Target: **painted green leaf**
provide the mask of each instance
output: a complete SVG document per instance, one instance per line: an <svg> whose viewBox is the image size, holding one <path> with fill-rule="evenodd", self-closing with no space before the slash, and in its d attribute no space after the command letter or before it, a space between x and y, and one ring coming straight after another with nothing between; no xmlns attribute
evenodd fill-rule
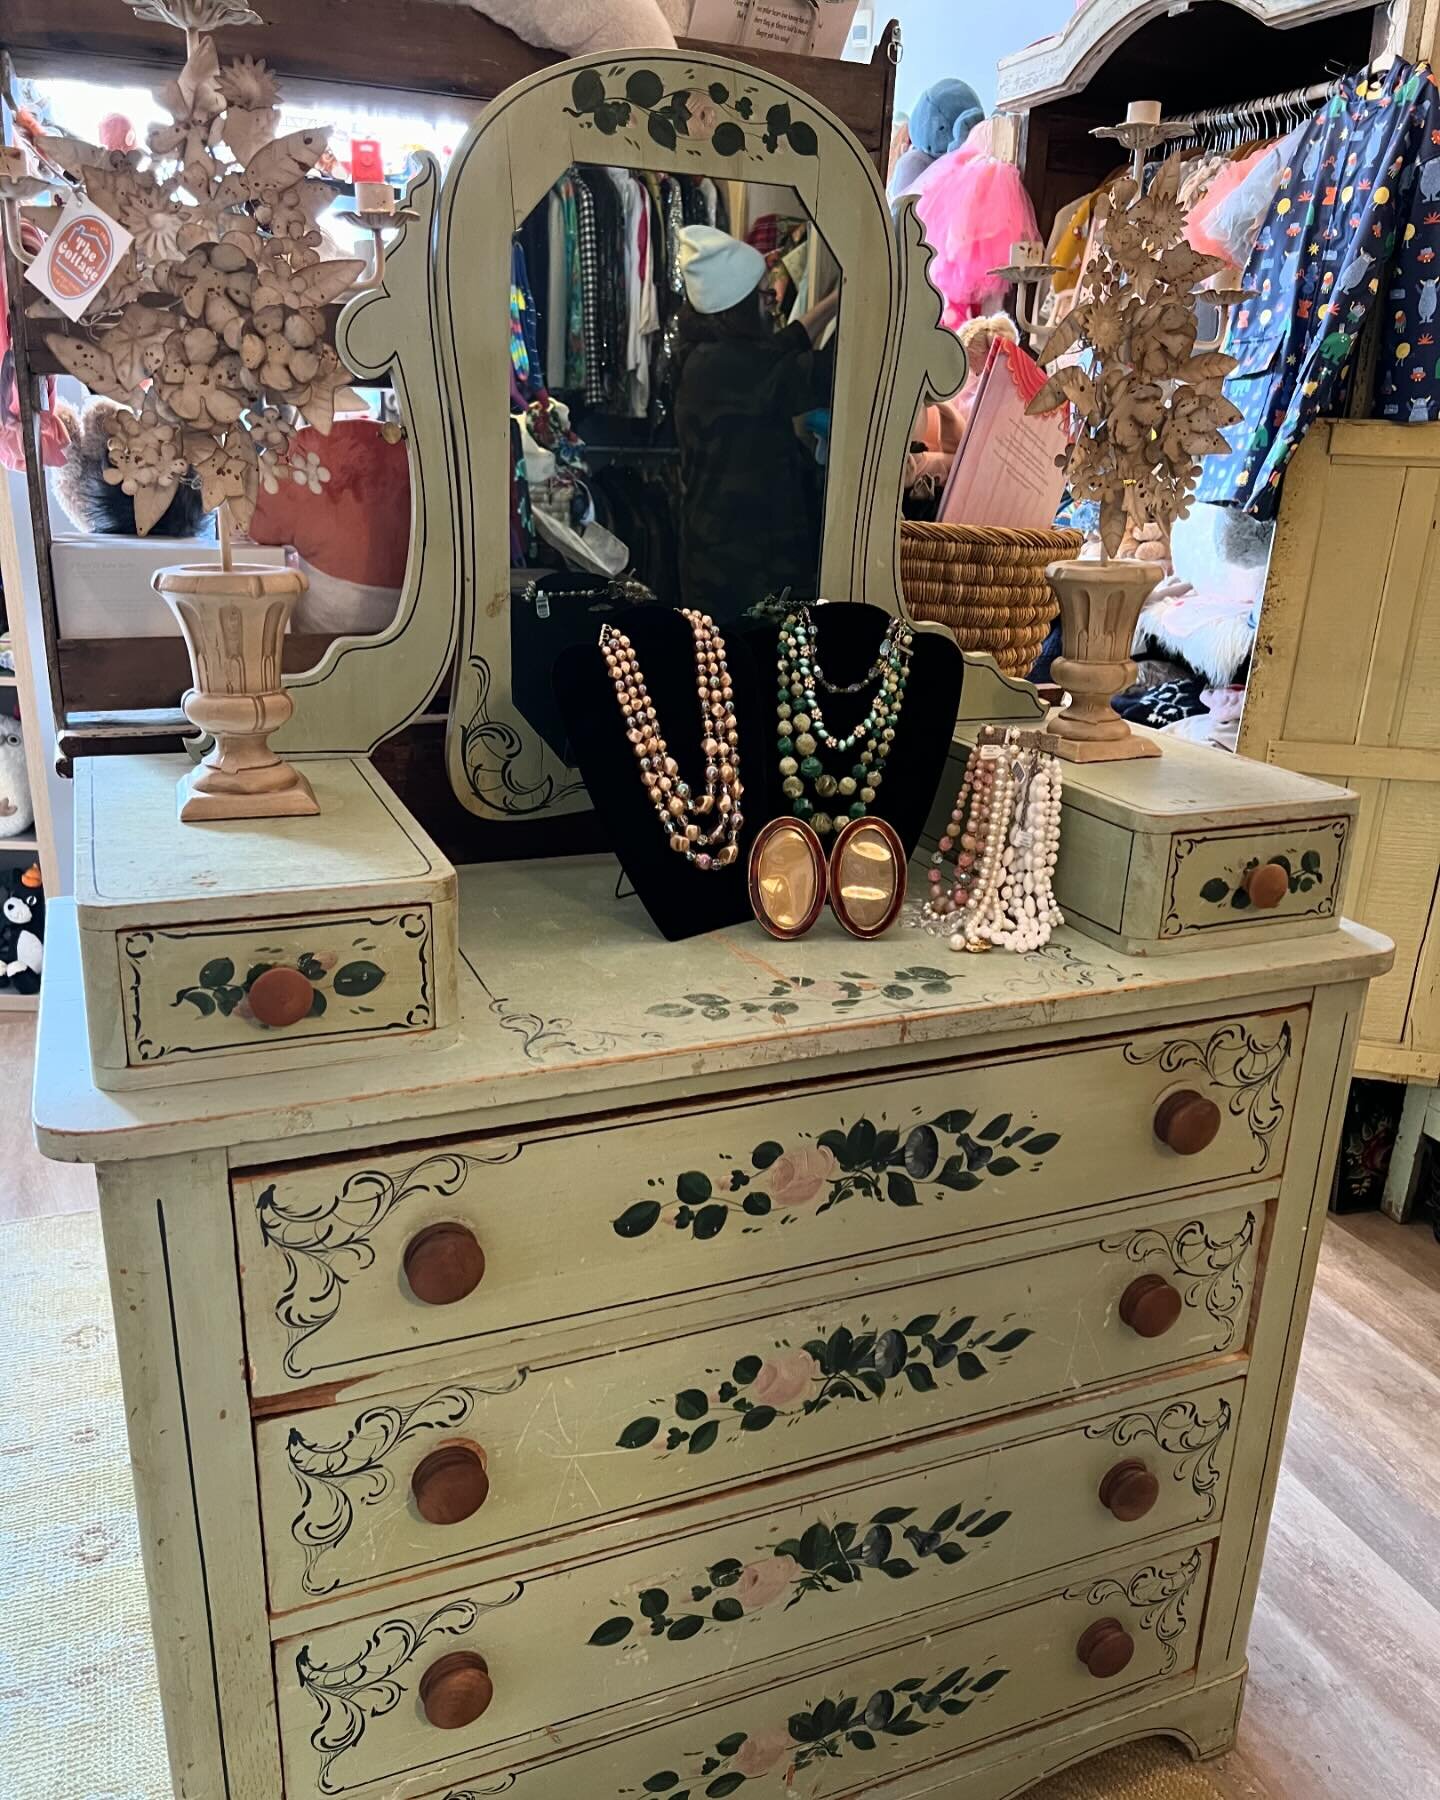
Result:
<svg viewBox="0 0 1440 1800"><path fill-rule="evenodd" d="M326 996L322 990L317 987L313 990L311 1004L308 1016L313 1017L319 1017L325 1013L328 1004Z"/></svg>
<svg viewBox="0 0 1440 1800"><path fill-rule="evenodd" d="M890 1170L886 1177L887 1198L891 1204L902 1207L912 1207L920 1204L914 1184L908 1176L896 1170Z"/></svg>
<svg viewBox="0 0 1440 1800"><path fill-rule="evenodd" d="M745 148L745 133L742 127L730 121L725 121L716 127L711 141L713 150L720 156L731 156L741 153ZM746 103L742 101L736 108L744 114L748 111Z"/></svg>
<svg viewBox="0 0 1440 1800"><path fill-rule="evenodd" d="M313 953L306 951L297 960L297 967L300 973L313 981L318 981L324 978L326 970Z"/></svg>
<svg viewBox="0 0 1440 1800"><path fill-rule="evenodd" d="M723 1559L708 1570L711 1581L717 1587L726 1587L734 1585L743 1572L743 1566L739 1559Z"/></svg>
<svg viewBox="0 0 1440 1800"><path fill-rule="evenodd" d="M669 118L659 113L651 113L647 120L647 128L650 138L663 148L674 150L678 141L678 135L675 123Z"/></svg>
<svg viewBox="0 0 1440 1800"><path fill-rule="evenodd" d="M268 963L257 963L248 969L244 979L243 985L247 992L250 987L258 977L276 965Z"/></svg>
<svg viewBox="0 0 1440 1800"><path fill-rule="evenodd" d="M873 1751L875 1747L875 1739L867 1730L856 1728L849 1733L849 1742L853 1747L866 1752Z"/></svg>
<svg viewBox="0 0 1440 1800"><path fill-rule="evenodd" d="M906 1325L905 1332L909 1335L921 1336L933 1330L939 1321L939 1314L919 1315Z"/></svg>
<svg viewBox="0 0 1440 1800"><path fill-rule="evenodd" d="M980 1131L979 1136L988 1141L992 1142L1002 1137L1010 1128L1012 1120L1010 1113L1004 1113L994 1118Z"/></svg>
<svg viewBox="0 0 1440 1800"><path fill-rule="evenodd" d="M636 69L630 74L626 83L626 95L636 105L649 108L657 105L664 96L664 83L655 71L647 69Z"/></svg>
<svg viewBox="0 0 1440 1800"><path fill-rule="evenodd" d="M683 1641L696 1635L704 1628L705 1622L703 1617L694 1614L684 1616L672 1622L665 1634L670 1641Z"/></svg>
<svg viewBox="0 0 1440 1800"><path fill-rule="evenodd" d="M847 1138L848 1167L856 1167L870 1161L873 1157L877 1140L877 1127L867 1119L859 1119L851 1126Z"/></svg>
<svg viewBox="0 0 1440 1800"><path fill-rule="evenodd" d="M690 1438L688 1448L690 1454L701 1453L713 1446L719 1434L719 1421L709 1420L697 1428Z"/></svg>
<svg viewBox="0 0 1440 1800"><path fill-rule="evenodd" d="M755 1146L751 1158L754 1168L758 1171L763 1171L777 1161L784 1153L782 1145L772 1140L767 1140Z"/></svg>
<svg viewBox="0 0 1440 1800"><path fill-rule="evenodd" d="M236 968L231 958L221 957L207 962L200 971L198 979L199 986L206 989L213 989L232 983Z"/></svg>
<svg viewBox="0 0 1440 1800"><path fill-rule="evenodd" d="M699 1207L711 1199L713 1190L709 1177L701 1171L688 1171L680 1174L677 1179L676 1188L677 1196L682 1203L695 1207Z"/></svg>
<svg viewBox="0 0 1440 1800"><path fill-rule="evenodd" d="M735 1381L742 1386L752 1383L758 1375L762 1366L762 1358L752 1356L739 1359L733 1366L732 1374Z"/></svg>
<svg viewBox="0 0 1440 1800"><path fill-rule="evenodd" d="M950 1541L937 1546L936 1554L942 1563L948 1566L965 1559L968 1553L962 1545Z"/></svg>
<svg viewBox="0 0 1440 1800"><path fill-rule="evenodd" d="M740 1602L732 1598L723 1598L713 1603L712 1616L717 1622L726 1623L734 1622L744 1617L744 1608Z"/></svg>
<svg viewBox="0 0 1440 1800"><path fill-rule="evenodd" d="M718 1742L715 1749L723 1759L735 1755L747 1740L747 1734L743 1732L737 1732L727 1736Z"/></svg>
<svg viewBox="0 0 1440 1800"><path fill-rule="evenodd" d="M1004 1177L1018 1170L1020 1166L1019 1162L1009 1156L1000 1156L992 1159L988 1165L988 1173L994 1177Z"/></svg>
<svg viewBox="0 0 1440 1800"><path fill-rule="evenodd" d="M956 1372L962 1380L971 1381L981 1378L988 1372L982 1361L970 1351L963 1351L957 1357L955 1365Z"/></svg>
<svg viewBox="0 0 1440 1800"><path fill-rule="evenodd" d="M771 1197L763 1191L754 1191L746 1195L742 1203L744 1211L751 1216L760 1217L768 1215L772 1209Z"/></svg>
<svg viewBox="0 0 1440 1800"><path fill-rule="evenodd" d="M881 1563L881 1571L888 1577L895 1579L902 1579L914 1572L914 1565L902 1558L894 1558Z"/></svg>
<svg viewBox="0 0 1440 1800"><path fill-rule="evenodd" d="M763 1430L771 1424L777 1415L775 1409L765 1406L753 1407L743 1415L741 1429L746 1432L753 1432Z"/></svg>
<svg viewBox="0 0 1440 1800"><path fill-rule="evenodd" d="M718 105L725 105L729 99L729 91L723 84L716 82L710 84L708 91L711 99Z"/></svg>
<svg viewBox="0 0 1440 1800"><path fill-rule="evenodd" d="M975 1322L974 1315L960 1317L953 1321L943 1334L943 1341L953 1344L957 1342L971 1330Z"/></svg>
<svg viewBox="0 0 1440 1800"><path fill-rule="evenodd" d="M582 112L592 112L605 101L604 81L594 68L584 70L577 74L572 84L572 100L575 107Z"/></svg>
<svg viewBox="0 0 1440 1800"><path fill-rule="evenodd" d="M958 1109L944 1112L932 1122L937 1129L952 1135L958 1135L967 1129L974 1119L973 1111Z"/></svg>
<svg viewBox="0 0 1440 1800"><path fill-rule="evenodd" d="M962 1515L963 1509L963 1503L946 1508L935 1520L932 1529L938 1533L944 1533L952 1529Z"/></svg>
<svg viewBox="0 0 1440 1800"><path fill-rule="evenodd" d="M1027 1340L1034 1333L1030 1330L1022 1328L1010 1331L992 1345L993 1350L1001 1353L1011 1351Z"/></svg>
<svg viewBox="0 0 1440 1800"><path fill-rule="evenodd" d="M662 1206L656 1201L641 1201L632 1205L618 1218L612 1221L612 1230L623 1238L636 1238L651 1230L658 1221L662 1212Z"/></svg>
<svg viewBox="0 0 1440 1800"><path fill-rule="evenodd" d="M181 989L173 1005L177 1006L186 1001L195 1006L201 1016L212 1016L216 1010L216 1002L210 993L201 988Z"/></svg>
<svg viewBox="0 0 1440 1800"><path fill-rule="evenodd" d="M1009 1674L1010 1670L1002 1668L990 1671L978 1678L972 1685L972 1691L977 1694L988 1692Z"/></svg>
<svg viewBox="0 0 1440 1800"><path fill-rule="evenodd" d="M1217 903L1224 900L1230 891L1228 882L1222 877L1213 877L1204 883L1200 891L1201 900L1212 903Z"/></svg>
<svg viewBox="0 0 1440 1800"><path fill-rule="evenodd" d="M915 1508L906 1508L892 1507L883 1509L875 1514L872 1523L879 1525L890 1525L901 1522L914 1515Z"/></svg>
<svg viewBox="0 0 1440 1800"><path fill-rule="evenodd" d="M699 1389L684 1390L676 1396L675 1409L678 1416L685 1421L694 1421L705 1417L709 1410L709 1403L707 1395Z"/></svg>
<svg viewBox="0 0 1440 1800"><path fill-rule="evenodd" d="M1040 1156L1046 1154L1060 1142L1060 1134L1052 1132L1044 1132L1037 1134L1029 1139L1025 1146L1025 1150L1028 1155Z"/></svg>
<svg viewBox="0 0 1440 1800"><path fill-rule="evenodd" d="M660 1427L659 1418L645 1417L633 1421L626 1427L617 1441L618 1447L629 1449L642 1447L650 1443L656 1436Z"/></svg>
<svg viewBox="0 0 1440 1800"><path fill-rule="evenodd" d="M1249 895L1243 887L1236 889L1231 897L1230 904L1234 910L1243 910L1249 908L1251 903Z"/></svg>
<svg viewBox="0 0 1440 1800"><path fill-rule="evenodd" d="M954 1155L946 1161L937 1178L942 1185L955 1191L966 1192L981 1186L981 1178L970 1170L964 1157Z"/></svg>
<svg viewBox="0 0 1440 1800"><path fill-rule="evenodd" d="M620 1643L629 1636L633 1628L633 1621L627 1617L617 1617L608 1620L596 1629L588 1641L590 1645L598 1647L610 1647Z"/></svg>
<svg viewBox="0 0 1440 1800"><path fill-rule="evenodd" d="M934 1375L930 1369L922 1365L911 1363L904 1368L905 1377L912 1388L918 1392L927 1392L934 1391L936 1387Z"/></svg>
<svg viewBox="0 0 1440 1800"><path fill-rule="evenodd" d="M1301 869L1313 875L1319 875L1321 871L1321 859L1319 853L1313 850L1308 850L1301 855Z"/></svg>
<svg viewBox="0 0 1440 1800"><path fill-rule="evenodd" d="M642 1591L638 1598L639 1608L643 1616L652 1619L663 1617L668 1610L670 1602L667 1591L656 1588Z"/></svg>
<svg viewBox="0 0 1440 1800"><path fill-rule="evenodd" d="M1000 1529L1011 1517L1010 1511L1001 1511L990 1515L972 1528L967 1535L973 1538L987 1538Z"/></svg>
<svg viewBox="0 0 1440 1800"><path fill-rule="evenodd" d="M745 1775L737 1771L731 1771L719 1776L706 1787L705 1792L710 1800L726 1800L727 1796L734 1794L746 1781Z"/></svg>
<svg viewBox="0 0 1440 1800"><path fill-rule="evenodd" d="M385 972L374 963L366 960L358 960L343 965L335 971L333 982L334 992L346 998L355 998L370 993L385 980Z"/></svg>
<svg viewBox="0 0 1440 1800"><path fill-rule="evenodd" d="M729 1216L727 1207L719 1202L703 1206L696 1214L692 1226L693 1237L700 1240L707 1240L716 1236L724 1227Z"/></svg>

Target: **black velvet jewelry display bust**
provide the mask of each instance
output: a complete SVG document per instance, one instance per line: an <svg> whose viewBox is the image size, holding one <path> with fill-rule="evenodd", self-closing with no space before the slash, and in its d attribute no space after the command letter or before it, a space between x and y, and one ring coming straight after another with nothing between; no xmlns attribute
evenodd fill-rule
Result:
<svg viewBox="0 0 1440 1800"><path fill-rule="evenodd" d="M740 756L743 825L737 860L724 869L700 871L670 847L641 776L605 659L598 644L571 647L558 655L554 667L555 691L574 766L579 770L605 832L642 904L665 939L676 941L740 923L752 918L747 881L749 851L768 814L767 762L773 760L773 708L767 711L768 686L759 686L743 645L726 635L727 662L732 676ZM695 793L704 792L704 736L696 684L694 636L682 613L657 607L636 607L616 613L609 621L631 639L671 757Z"/></svg>
<svg viewBox="0 0 1440 1800"><path fill-rule="evenodd" d="M945 630L916 627L903 706L895 722L895 736L871 812L891 825L903 843L907 858L913 857L950 754L963 683L964 659L953 637ZM828 682L842 688L862 679L876 661L891 614L869 603L830 603L811 608L818 662ZM790 812L792 803L783 793L778 750L778 626L766 625L746 632L746 641L766 703L763 754L746 752L747 824ZM826 725L840 737L848 733L867 714L877 688L869 682L861 691L847 696L820 690ZM842 777L857 759L821 751L826 772ZM828 856L834 834L821 842ZM837 799L840 820L846 803Z"/></svg>

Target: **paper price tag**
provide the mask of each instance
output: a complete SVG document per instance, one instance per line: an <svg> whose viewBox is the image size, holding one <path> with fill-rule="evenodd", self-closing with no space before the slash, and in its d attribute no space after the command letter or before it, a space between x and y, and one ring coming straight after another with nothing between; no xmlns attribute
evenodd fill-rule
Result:
<svg viewBox="0 0 1440 1800"><path fill-rule="evenodd" d="M69 319L78 320L90 306L132 244L132 235L104 212L74 196L65 205L40 254L25 271L26 278L51 299Z"/></svg>
<svg viewBox="0 0 1440 1800"><path fill-rule="evenodd" d="M839 59L843 56L859 0L757 0L695 0L687 35L701 40Z"/></svg>

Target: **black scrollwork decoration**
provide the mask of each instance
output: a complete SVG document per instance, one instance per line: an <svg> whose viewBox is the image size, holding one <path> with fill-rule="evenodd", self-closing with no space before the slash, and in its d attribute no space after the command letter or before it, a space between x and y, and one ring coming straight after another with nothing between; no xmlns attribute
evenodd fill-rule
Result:
<svg viewBox="0 0 1440 1800"><path fill-rule="evenodd" d="M288 1201L279 1196L275 1182L260 1192L256 1203L262 1241L284 1257L288 1277L273 1309L289 1340L282 1364L289 1375L300 1380L322 1366L300 1352L310 1339L337 1315L349 1279L374 1265L375 1253L370 1237L398 1206L418 1195L447 1198L461 1191L474 1163L507 1163L520 1155L520 1145L511 1145L494 1154L437 1152L397 1175L378 1169L355 1172L338 1191L316 1200Z"/></svg>
<svg viewBox="0 0 1440 1800"><path fill-rule="evenodd" d="M1171 1234L1159 1228L1146 1228L1127 1237L1104 1240L1101 1247L1105 1252L1123 1252L1130 1261L1141 1264L1157 1253L1169 1261L1187 1307L1202 1306L1223 1334L1214 1348L1225 1351L1233 1343L1238 1329L1240 1312L1247 1291L1243 1273L1244 1260L1255 1239L1256 1215L1248 1212L1242 1226L1230 1239L1212 1239L1203 1221L1192 1220Z"/></svg>
<svg viewBox="0 0 1440 1800"><path fill-rule="evenodd" d="M1245 1119L1258 1148L1251 1172L1260 1174L1269 1164L1274 1134L1285 1117L1285 1103L1280 1096L1280 1082L1293 1049L1293 1029L1290 1020L1283 1020L1273 1041L1265 1044L1242 1023L1232 1021L1217 1028L1208 1039L1172 1039L1158 1046L1125 1045L1124 1060L1137 1066L1154 1063L1167 1074L1193 1067L1201 1069L1212 1086L1229 1091L1228 1110L1233 1117Z"/></svg>
<svg viewBox="0 0 1440 1800"><path fill-rule="evenodd" d="M1190 1551L1177 1565L1150 1565L1127 1580L1109 1578L1067 1591L1066 1599L1084 1597L1089 1605L1097 1607L1111 1600L1123 1599L1140 1611L1139 1630L1153 1633L1165 1651L1161 1674L1171 1674L1178 1661L1177 1643L1187 1629L1186 1604L1205 1560L1199 1548Z"/></svg>
<svg viewBox="0 0 1440 1800"><path fill-rule="evenodd" d="M417 1434L430 1430L454 1429L468 1420L480 1390L456 1386L434 1392L407 1409L379 1404L360 1413L342 1437L330 1444L311 1443L294 1427L289 1433L285 1452L301 1494L301 1506L292 1523L291 1534L304 1553L303 1587L308 1594L323 1595L340 1585L338 1575L322 1581L319 1576L320 1560L344 1541L351 1529L357 1504L362 1507L377 1505L393 1488L393 1474L385 1461L392 1451Z"/></svg>
<svg viewBox="0 0 1440 1800"><path fill-rule="evenodd" d="M1120 1449L1146 1438L1152 1439L1162 1451L1176 1460L1173 1473L1177 1482L1189 1481L1196 1496L1205 1500L1204 1519L1208 1520L1216 1510L1221 1473L1216 1457L1234 1419L1230 1402L1222 1397L1217 1401L1212 1415L1207 1418L1193 1401L1177 1401L1156 1412L1135 1412L1086 1427L1087 1439L1109 1438Z"/></svg>

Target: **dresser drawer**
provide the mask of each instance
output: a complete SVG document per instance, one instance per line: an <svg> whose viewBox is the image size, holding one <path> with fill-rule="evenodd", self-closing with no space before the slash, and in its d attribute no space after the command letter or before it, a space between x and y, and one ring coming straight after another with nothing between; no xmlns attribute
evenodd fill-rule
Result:
<svg viewBox="0 0 1440 1800"><path fill-rule="evenodd" d="M185 1061L201 1072L236 1056L261 1052L291 1066L322 1055L327 1046L430 1031L436 1026L434 922L429 905L386 911L316 915L292 919L122 931L116 938L128 1065L135 1068Z"/></svg>
<svg viewBox="0 0 1440 1800"><path fill-rule="evenodd" d="M944 1612L929 1615L926 1636L856 1657L820 1674L780 1680L745 1696L526 1770L515 1781L521 1800L568 1800L632 1793L725 1796L743 1787L747 1796L856 1794L868 1783L1084 1704L1185 1672L1194 1667L1210 1572L1209 1545L1116 1565L1047 1597L991 1616L948 1626ZM609 1652L567 1643L567 1617L538 1604L547 1583L457 1594L282 1641L275 1652L286 1791L295 1800L405 1777L406 1792L422 1791L430 1764L436 1780L462 1783L482 1764L487 1779L507 1765L596 1738L626 1721L596 1714L653 1696L656 1670L698 1644L657 1640L629 1665ZM779 1650L775 1626L767 1643L759 1632L732 1673L736 1687L763 1681L755 1665ZM437 1727L429 1712L447 1705L469 1713L490 1692L489 1705L467 1724ZM915 1638L914 1620L896 1629Z"/></svg>
<svg viewBox="0 0 1440 1800"><path fill-rule="evenodd" d="M1275 1176L1282 1170L1308 1014L1303 1007L1063 1047L916 1075L517 1143L477 1140L243 1175L234 1188L252 1386L260 1397L387 1370L438 1346L487 1340L605 1310L630 1315L640 1335L664 1323L663 1299L888 1254L967 1231L1111 1204L1119 1198ZM1179 1154L1155 1135L1163 1103L1178 1093L1195 1094L1216 1135L1195 1153ZM411 1283L417 1259L424 1264L425 1302Z"/></svg>
<svg viewBox="0 0 1440 1800"><path fill-rule="evenodd" d="M1171 842L1159 936L1168 939L1275 921L1333 921L1339 906L1350 820L1346 816L1261 828L1251 827L1177 836Z"/></svg>
<svg viewBox="0 0 1440 1800"><path fill-rule="evenodd" d="M1131 1227L1111 1238L823 1302L778 1316L491 1380L467 1380L397 1393L378 1403L331 1406L258 1423L256 1437L273 1606L280 1611L305 1599L698 1495L1243 1346L1253 1286L1261 1218L1253 1208L1218 1208L1152 1228ZM427 1524L411 1488L423 1460L446 1445L464 1466L447 1472L479 1505L457 1524ZM1121 1317L1122 1300L1143 1284L1149 1294L1137 1323L1162 1334L1144 1337Z"/></svg>

